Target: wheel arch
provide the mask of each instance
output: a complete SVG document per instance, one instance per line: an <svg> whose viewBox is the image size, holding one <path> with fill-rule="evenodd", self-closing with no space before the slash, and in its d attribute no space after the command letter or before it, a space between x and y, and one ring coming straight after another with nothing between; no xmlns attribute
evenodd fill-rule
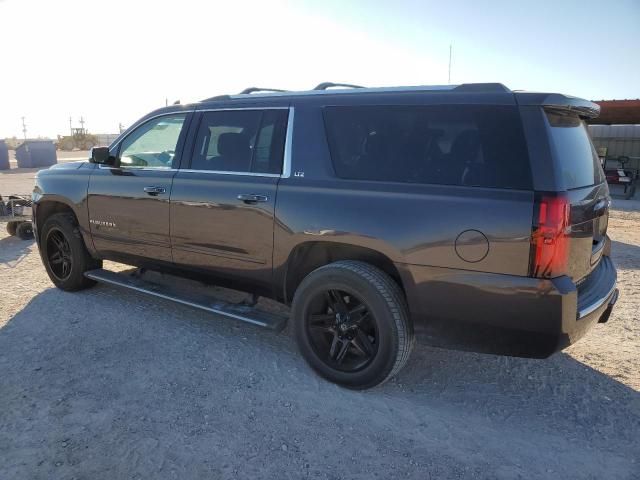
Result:
<svg viewBox="0 0 640 480"><path fill-rule="evenodd" d="M46 219L55 214L62 213L67 213L72 214L80 227L85 243L89 250L93 247L92 242L87 237L83 222L75 205L63 197L49 195L41 197L38 201L34 203L34 231L36 240L40 245L40 234Z"/></svg>
<svg viewBox="0 0 640 480"><path fill-rule="evenodd" d="M396 265L388 256L378 251L362 246L345 243L322 241L308 241L294 246L288 257L284 277L282 281L282 296L286 304L291 302L296 290L304 278L316 268L341 260L355 260L365 262L378 268L389 275L398 285L406 298L402 276Z"/></svg>

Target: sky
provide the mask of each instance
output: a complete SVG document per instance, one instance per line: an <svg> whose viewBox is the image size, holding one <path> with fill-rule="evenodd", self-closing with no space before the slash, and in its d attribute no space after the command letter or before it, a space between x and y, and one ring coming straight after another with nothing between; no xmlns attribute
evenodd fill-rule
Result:
<svg viewBox="0 0 640 480"><path fill-rule="evenodd" d="M151 110L179 100L186 103L225 93L236 93L249 86L304 90L324 81L352 83L369 86L430 85L448 83L449 48L452 44L451 83L500 82L513 89L561 92L594 100L640 98L640 0L581 0L494 1L482 0L307 1L85 0L0 0L0 138L22 135L22 119L24 115L29 137L69 134L69 117L78 128L81 115L91 133L117 133L119 124L126 127Z"/></svg>

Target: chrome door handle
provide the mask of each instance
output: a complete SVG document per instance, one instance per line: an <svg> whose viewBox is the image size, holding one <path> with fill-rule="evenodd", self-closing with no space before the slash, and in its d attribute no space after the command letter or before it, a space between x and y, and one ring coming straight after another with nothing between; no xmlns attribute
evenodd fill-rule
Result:
<svg viewBox="0 0 640 480"><path fill-rule="evenodd" d="M249 204L260 202L267 202L269 199L269 197L264 195L252 194L239 194L238 196L237 194L237 199Z"/></svg>
<svg viewBox="0 0 640 480"><path fill-rule="evenodd" d="M155 196L159 194L163 194L167 192L166 191L165 187L155 186L148 186L143 189L148 195Z"/></svg>

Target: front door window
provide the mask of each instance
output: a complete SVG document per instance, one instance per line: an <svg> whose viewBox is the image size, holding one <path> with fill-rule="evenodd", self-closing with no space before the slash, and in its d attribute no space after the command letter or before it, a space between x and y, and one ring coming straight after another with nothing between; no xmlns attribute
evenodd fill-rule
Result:
<svg viewBox="0 0 640 480"><path fill-rule="evenodd" d="M159 117L151 120L139 127L123 140L120 149L120 168L168 169L172 168L177 144L186 117L186 113Z"/></svg>

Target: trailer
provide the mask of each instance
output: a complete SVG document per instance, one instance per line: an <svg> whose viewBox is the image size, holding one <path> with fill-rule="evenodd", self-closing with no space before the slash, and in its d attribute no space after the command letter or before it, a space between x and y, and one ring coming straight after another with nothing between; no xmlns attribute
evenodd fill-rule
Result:
<svg viewBox="0 0 640 480"><path fill-rule="evenodd" d="M6 222L6 228L9 235L18 237L24 240L32 239L34 235L32 221L32 201L30 195L9 195L4 197L0 194L0 222Z"/></svg>

